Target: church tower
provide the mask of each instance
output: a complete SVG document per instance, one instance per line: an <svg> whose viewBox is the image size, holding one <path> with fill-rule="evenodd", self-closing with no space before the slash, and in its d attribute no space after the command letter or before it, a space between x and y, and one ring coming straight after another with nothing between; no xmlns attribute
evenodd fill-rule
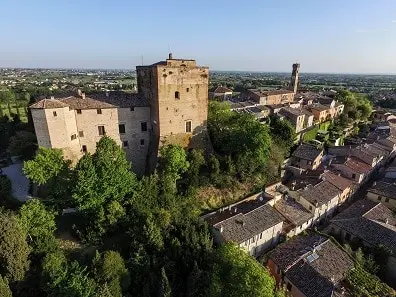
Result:
<svg viewBox="0 0 396 297"><path fill-rule="evenodd" d="M297 93L298 86L299 72L300 64L298 63L294 63L292 67L292 73L291 78L290 89L295 93Z"/></svg>

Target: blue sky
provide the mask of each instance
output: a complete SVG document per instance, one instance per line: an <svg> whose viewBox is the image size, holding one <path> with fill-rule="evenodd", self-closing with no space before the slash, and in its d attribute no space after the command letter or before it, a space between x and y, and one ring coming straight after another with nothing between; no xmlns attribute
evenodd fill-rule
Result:
<svg viewBox="0 0 396 297"><path fill-rule="evenodd" d="M188 1L165 0L159 1L109 0L0 0L0 67L56 67L79 68L124 68L131 69L140 64L142 54L145 65L166 58L169 45L175 57L192 58L214 70L285 71L290 71L292 62L301 62L301 72L359 73L396 73L396 0L336 0L328 1L306 0L262 0L258 1L214 0Z"/></svg>

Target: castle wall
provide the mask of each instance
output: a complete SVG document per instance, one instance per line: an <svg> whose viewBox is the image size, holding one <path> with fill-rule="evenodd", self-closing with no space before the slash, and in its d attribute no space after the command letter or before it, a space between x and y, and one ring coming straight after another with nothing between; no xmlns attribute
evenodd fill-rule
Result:
<svg viewBox="0 0 396 297"><path fill-rule="evenodd" d="M158 99L159 121L159 135L162 141L176 143L185 147L191 145L189 137L197 136L201 133L206 133L208 101L208 83L209 71L207 67L198 67L190 68L188 67L158 66ZM186 122L191 122L191 133L186 130Z"/></svg>

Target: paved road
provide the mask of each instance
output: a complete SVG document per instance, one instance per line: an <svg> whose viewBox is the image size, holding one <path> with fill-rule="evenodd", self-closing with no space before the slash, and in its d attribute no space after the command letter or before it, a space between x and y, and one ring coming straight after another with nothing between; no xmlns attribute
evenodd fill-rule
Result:
<svg viewBox="0 0 396 297"><path fill-rule="evenodd" d="M11 180L12 184L12 193L15 198L21 201L25 201L32 197L28 194L29 186L29 181L25 175L24 175L22 170L23 166L23 162L18 162L6 167L2 168L3 174L7 175L10 180Z"/></svg>

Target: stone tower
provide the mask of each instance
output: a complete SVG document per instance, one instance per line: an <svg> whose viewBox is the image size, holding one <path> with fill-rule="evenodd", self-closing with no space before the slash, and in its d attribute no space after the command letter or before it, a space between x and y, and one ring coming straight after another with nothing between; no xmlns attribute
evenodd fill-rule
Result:
<svg viewBox="0 0 396 297"><path fill-rule="evenodd" d="M290 89L295 93L297 93L298 83L299 76L299 72L300 64L298 63L294 63L292 67L292 73L291 78Z"/></svg>
<svg viewBox="0 0 396 297"><path fill-rule="evenodd" d="M207 138L207 134L206 127L207 123L208 101L208 88L209 68L205 67L197 66L196 61L187 59L174 59L170 53L169 58L163 61L147 66L136 66L137 72L138 93L149 100L151 108L152 140L151 142L152 154L156 155L160 146L167 144L177 144L186 148L199 147L203 147Z"/></svg>

